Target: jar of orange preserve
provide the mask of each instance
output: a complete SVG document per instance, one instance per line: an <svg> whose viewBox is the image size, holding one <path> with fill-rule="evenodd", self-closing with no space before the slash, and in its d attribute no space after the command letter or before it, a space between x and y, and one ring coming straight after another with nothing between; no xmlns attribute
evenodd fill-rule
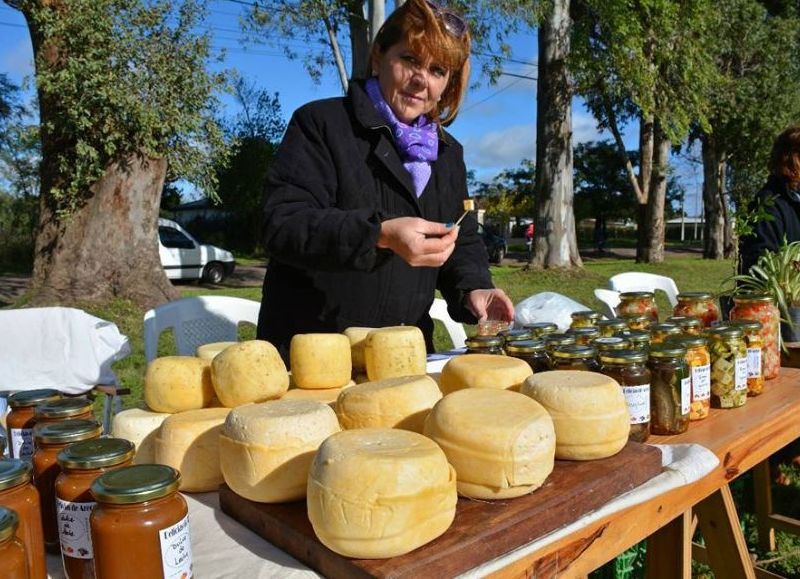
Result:
<svg viewBox="0 0 800 579"><path fill-rule="evenodd" d="M21 541L15 537L18 526L18 517L15 511L4 507L0 507L0 576L4 579L29 579L25 548Z"/></svg>
<svg viewBox="0 0 800 579"><path fill-rule="evenodd" d="M70 420L90 420L94 418L93 413L93 404L89 399L82 397L76 398L65 398L58 400L41 404L34 409L34 415L36 424L40 424Z"/></svg>
<svg viewBox="0 0 800 579"><path fill-rule="evenodd" d="M15 511L19 519L19 523L15 536L22 542L26 549L28 574L31 579L43 579L47 578L44 544L41 521L41 512L39 495L32 483L32 467L29 462L16 459L0 460L0 504Z"/></svg>
<svg viewBox="0 0 800 579"><path fill-rule="evenodd" d="M36 389L38 390L22 391L11 395L8 400L11 410L7 417L6 424L8 431L9 457L30 460L34 452L33 429L35 424L34 411L36 406L42 403L53 401L60 399L61 395L56 389Z"/></svg>

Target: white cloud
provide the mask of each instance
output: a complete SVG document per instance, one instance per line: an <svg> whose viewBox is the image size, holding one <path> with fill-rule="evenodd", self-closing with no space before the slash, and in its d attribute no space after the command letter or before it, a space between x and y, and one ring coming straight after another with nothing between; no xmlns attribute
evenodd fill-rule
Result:
<svg viewBox="0 0 800 579"><path fill-rule="evenodd" d="M535 158L535 145L536 127L533 123L513 126L502 130L486 132L480 136L469 137L463 141L467 166L479 170L511 168L517 166L525 158L531 159Z"/></svg>
<svg viewBox="0 0 800 579"><path fill-rule="evenodd" d="M592 115L584 111L573 109L573 117L572 121L573 135L573 146L584 142L602 140L611 137L605 132L597 130L597 122Z"/></svg>

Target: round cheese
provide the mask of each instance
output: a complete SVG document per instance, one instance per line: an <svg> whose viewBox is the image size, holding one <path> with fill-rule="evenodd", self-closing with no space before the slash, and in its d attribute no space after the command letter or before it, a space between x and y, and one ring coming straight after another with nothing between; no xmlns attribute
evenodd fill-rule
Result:
<svg viewBox="0 0 800 579"><path fill-rule="evenodd" d="M404 377L392 378L356 385L343 391L338 397L335 407L342 429L370 428L399 428L422 433L424 421L434 404L443 397L435 381L426 375Z"/></svg>
<svg viewBox="0 0 800 579"><path fill-rule="evenodd" d="M205 492L217 490L223 481L220 466L219 439L222 426L230 410L226 408L207 408L172 415L165 420L157 432L155 450L155 463L171 466L181 472L180 490L186 492Z"/></svg>
<svg viewBox="0 0 800 579"><path fill-rule="evenodd" d="M210 343L199 346L196 351L196 357L210 361L219 353L228 347L237 343L232 341L228 341L224 342L218 342Z"/></svg>
<svg viewBox="0 0 800 579"><path fill-rule="evenodd" d="M271 503L294 501L305 497L309 468L314 455L323 440L340 430L335 414L329 406L318 402L306 400L282 400L242 406L231 411L220 436L221 468L226 483L236 493L252 501Z"/></svg>
<svg viewBox="0 0 800 579"><path fill-rule="evenodd" d="M147 464L155 462L155 443L157 431L165 419L172 415L168 413L159 413L137 408L132 408L118 413L113 417L111 436L127 440L134 444L136 453L133 462L135 464Z"/></svg>
<svg viewBox="0 0 800 579"><path fill-rule="evenodd" d="M369 380L373 381L396 377L421 375L425 374L427 358L424 336L419 328L412 326L398 326L372 330L367 336L365 342L365 358L366 372Z"/></svg>
<svg viewBox="0 0 800 579"><path fill-rule="evenodd" d="M432 410L425 424L424 434L434 440L444 451L457 473L459 495L482 499L508 499L529 493L540 487L553 470L556 439L553 422L545 409L533 400L516 392L481 388L459 390L444 397Z"/></svg>
<svg viewBox="0 0 800 579"><path fill-rule="evenodd" d="M561 370L535 374L526 380L520 392L539 402L552 416L556 434L556 458L568 460L589 460L609 457L620 451L628 441L630 427L628 410L621 387L615 380L601 374L583 371Z"/></svg>
<svg viewBox="0 0 800 579"><path fill-rule="evenodd" d="M350 382L352 371L350 341L345 335L333 333L314 333L312 334L297 334L292 337L290 345L290 363L293 382L299 388L312 389L339 388Z"/></svg>
<svg viewBox="0 0 800 579"><path fill-rule="evenodd" d="M260 402L280 398L288 390L289 376L285 365L276 348L268 342L259 340L251 340L232 345L216 356L211 363L211 373L214 389L221 403L229 408L253 402Z"/></svg>
<svg viewBox="0 0 800 579"><path fill-rule="evenodd" d="M199 409L209 406L213 398L214 393L208 361L188 356L168 356L154 359L147 367L144 383L144 399L148 407L156 412L173 413Z"/></svg>
<svg viewBox="0 0 800 579"><path fill-rule="evenodd" d="M340 388L314 389L310 389L290 388L281 398L281 400L308 400L320 402L327 404L333 407L340 393L345 389L356 384L351 380L348 384Z"/></svg>
<svg viewBox="0 0 800 579"><path fill-rule="evenodd" d="M360 429L343 431L325 440L314 458L308 480L307 506L309 519L317 536L324 545L342 556L371 559L395 557L409 552L431 541L446 531L454 519L457 499L455 473L440 448L431 440L414 432L392 429Z"/></svg>
<svg viewBox="0 0 800 579"><path fill-rule="evenodd" d="M506 356L486 354L466 354L451 358L442 369L440 380L440 388L445 395L466 388L483 388L506 389L517 391L527 378L533 374L531 367L523 360Z"/></svg>
<svg viewBox="0 0 800 579"><path fill-rule="evenodd" d="M354 373L365 373L366 369L365 355L364 350L368 333L375 329L367 327L351 327L344 330L344 335L349 339L351 350L352 367Z"/></svg>

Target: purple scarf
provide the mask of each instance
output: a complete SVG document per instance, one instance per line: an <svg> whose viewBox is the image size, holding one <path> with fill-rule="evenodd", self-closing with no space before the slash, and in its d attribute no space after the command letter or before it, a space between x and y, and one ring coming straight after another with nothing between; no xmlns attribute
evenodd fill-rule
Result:
<svg viewBox="0 0 800 579"><path fill-rule="evenodd" d="M436 160L438 156L438 136L436 123L429 120L427 116L421 115L411 125L401 122L396 116L382 95L377 77L372 77L366 81L366 90L376 109L392 128L393 134L400 151L404 166L411 176L417 197L421 195L431 176L431 162Z"/></svg>

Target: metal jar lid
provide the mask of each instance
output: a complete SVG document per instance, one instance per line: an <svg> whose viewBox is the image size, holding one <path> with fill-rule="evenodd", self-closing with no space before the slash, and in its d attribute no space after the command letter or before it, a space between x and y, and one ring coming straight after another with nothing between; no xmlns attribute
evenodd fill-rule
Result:
<svg viewBox="0 0 800 579"><path fill-rule="evenodd" d="M556 358L565 359L570 359L593 358L596 356L597 352L592 346L586 345L580 345L575 344L569 345L561 346L554 351L552 355Z"/></svg>
<svg viewBox="0 0 800 579"><path fill-rule="evenodd" d="M508 354L518 354L539 352L545 350L545 344L543 340L537 339L533 339L531 340L521 340L506 344L505 349Z"/></svg>
<svg viewBox="0 0 800 579"><path fill-rule="evenodd" d="M33 432L34 440L39 443L50 444L57 444L72 443L99 437L102 433L102 426L93 420L70 420L36 425Z"/></svg>
<svg viewBox="0 0 800 579"><path fill-rule="evenodd" d="M649 330L651 334L656 333L661 333L674 334L681 333L681 329L678 325L671 323L664 322L662 323L657 323L651 324Z"/></svg>
<svg viewBox="0 0 800 579"><path fill-rule="evenodd" d="M577 337L588 338L592 339L600 337L600 332L599 328L595 327L579 327L569 329L566 333Z"/></svg>
<svg viewBox="0 0 800 579"><path fill-rule="evenodd" d="M504 339L499 336L474 336L464 340L468 349L482 349L502 347L504 343Z"/></svg>
<svg viewBox="0 0 800 579"><path fill-rule="evenodd" d="M118 438L102 438L98 439L88 440L69 445L58 453L57 459L60 467L83 470L103 468L120 464L132 459L135 453L135 447L133 443L127 440Z"/></svg>
<svg viewBox="0 0 800 579"><path fill-rule="evenodd" d="M598 312L591 310L585 310L581 311L578 311L571 313L571 320L585 320L598 321L602 318L602 314Z"/></svg>
<svg viewBox="0 0 800 579"><path fill-rule="evenodd" d="M666 320L666 323L670 323L676 325L680 328L698 328L702 327L702 323L700 319L696 317L692 316L672 316Z"/></svg>
<svg viewBox="0 0 800 579"><path fill-rule="evenodd" d="M558 331L558 327L555 323L551 322L534 322L536 323L525 324L523 327L524 329L531 330L535 337L540 337L549 334L555 333Z"/></svg>
<svg viewBox="0 0 800 579"><path fill-rule="evenodd" d="M739 327L746 331L754 331L759 332L763 328L762 323L756 320L731 320L728 325L735 327Z"/></svg>
<svg viewBox="0 0 800 579"><path fill-rule="evenodd" d="M621 319L625 320L627 324L634 322L647 322L648 324L653 322L653 319L649 315L643 314L622 314Z"/></svg>
<svg viewBox="0 0 800 579"><path fill-rule="evenodd" d="M718 339L741 339L744 334L743 328L730 325L721 325L709 329L705 332L707 336Z"/></svg>
<svg viewBox="0 0 800 579"><path fill-rule="evenodd" d="M699 347L703 347L707 345L707 340L705 337L698 335L682 335L678 336L669 336L667 339L667 343L679 345L689 349Z"/></svg>
<svg viewBox="0 0 800 579"><path fill-rule="evenodd" d="M557 347L575 344L576 340L575 336L571 334L561 333L553 333L542 336L542 339L545 343L546 347L552 348L553 347Z"/></svg>
<svg viewBox="0 0 800 579"><path fill-rule="evenodd" d="M607 351L612 350L624 350L629 349L631 345L630 341L622 337L616 336L611 337L600 337L593 340L592 345L602 354Z"/></svg>
<svg viewBox="0 0 800 579"><path fill-rule="evenodd" d="M34 415L37 418L67 418L83 414L92 410L93 406L92 402L85 398L66 398L44 403L35 406Z"/></svg>
<svg viewBox="0 0 800 579"><path fill-rule="evenodd" d="M650 336L649 332L641 330L625 330L621 332L620 331L619 336L629 340L632 344L636 344L645 343L649 344L650 340Z"/></svg>
<svg viewBox="0 0 800 579"><path fill-rule="evenodd" d="M630 365L645 362L648 354L642 351L628 350L618 350L616 351L608 351L600 354L600 362L603 364L613 364Z"/></svg>
<svg viewBox="0 0 800 579"><path fill-rule="evenodd" d="M140 503L165 497L178 490L181 478L180 472L169 466L153 464L125 466L102 474L91 484L91 492L98 501L115 504L131 504Z"/></svg>
<svg viewBox="0 0 800 579"><path fill-rule="evenodd" d="M18 514L13 510L6 507L0 506L0 543L5 542L14 536L16 532L19 522Z"/></svg>
<svg viewBox="0 0 800 579"><path fill-rule="evenodd" d="M533 332L528 329L521 329L511 329L502 331L497 334L498 336L503 338L506 344L514 342L533 339Z"/></svg>
<svg viewBox="0 0 800 579"><path fill-rule="evenodd" d="M598 328L609 328L614 329L623 330L627 328L627 323L625 319L619 318L615 318L609 319L598 320L596 324Z"/></svg>
<svg viewBox="0 0 800 579"><path fill-rule="evenodd" d="M682 292L677 294L677 299L680 301L705 301L713 299L713 295L711 292L699 291L694 292Z"/></svg>
<svg viewBox="0 0 800 579"><path fill-rule="evenodd" d="M648 355L652 358L684 358L687 352L685 347L671 343L665 344L652 345Z"/></svg>
<svg viewBox="0 0 800 579"><path fill-rule="evenodd" d="M773 303L773 297L767 294L756 293L744 293L733 296L734 303L747 302L766 302Z"/></svg>
<svg viewBox="0 0 800 579"><path fill-rule="evenodd" d="M644 299L654 299L654 293L646 291L634 291L630 292L624 292L619 295L621 300Z"/></svg>
<svg viewBox="0 0 800 579"><path fill-rule="evenodd" d="M8 403L11 408L33 407L44 402L48 402L57 400L61 398L61 394L57 390L51 389L37 389L35 390L23 391L12 394L8 399Z"/></svg>
<svg viewBox="0 0 800 579"><path fill-rule="evenodd" d="M24 461L17 459L2 459L0 462L0 491L4 490L24 484L30 481L32 477L33 468L30 462Z"/></svg>

